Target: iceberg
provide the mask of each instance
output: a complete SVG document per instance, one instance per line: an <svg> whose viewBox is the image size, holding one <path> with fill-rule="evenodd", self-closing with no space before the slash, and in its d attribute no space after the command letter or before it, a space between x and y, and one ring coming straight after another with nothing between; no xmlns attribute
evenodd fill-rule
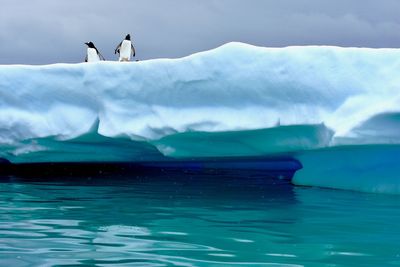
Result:
<svg viewBox="0 0 400 267"><path fill-rule="evenodd" d="M395 159L386 157L386 153L399 158L400 132L400 79L397 72L400 67L400 49L345 48L325 46L303 46L279 48L258 47L241 43L228 43L218 48L177 59L158 59L127 63L107 62L37 66L23 65L0 65L0 157L14 163L39 162L102 162L142 162L175 159L278 157L289 157L300 162L302 167L292 179L295 184L310 185L375 192L400 193ZM382 166L366 175L376 165ZM381 181L387 180L384 191ZM358 154L355 161L352 153Z"/></svg>

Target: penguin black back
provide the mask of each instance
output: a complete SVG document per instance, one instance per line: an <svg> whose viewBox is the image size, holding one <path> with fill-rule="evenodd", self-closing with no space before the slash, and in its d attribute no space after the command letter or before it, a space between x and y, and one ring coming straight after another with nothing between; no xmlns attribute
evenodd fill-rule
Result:
<svg viewBox="0 0 400 267"><path fill-rule="evenodd" d="M85 43L89 48L93 48L97 50L97 49L93 43L94 42L87 42Z"/></svg>

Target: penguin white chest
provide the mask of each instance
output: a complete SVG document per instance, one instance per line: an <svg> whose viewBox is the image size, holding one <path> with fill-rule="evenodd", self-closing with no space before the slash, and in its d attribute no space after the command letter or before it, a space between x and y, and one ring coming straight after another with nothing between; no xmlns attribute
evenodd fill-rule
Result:
<svg viewBox="0 0 400 267"><path fill-rule="evenodd" d="M87 51L87 61L90 62L96 62L100 61L100 58L98 54L97 53L96 49L92 48L88 48Z"/></svg>
<svg viewBox="0 0 400 267"><path fill-rule="evenodd" d="M131 57L131 41L127 40L123 40L123 41L120 48L120 56L119 61L130 61Z"/></svg>

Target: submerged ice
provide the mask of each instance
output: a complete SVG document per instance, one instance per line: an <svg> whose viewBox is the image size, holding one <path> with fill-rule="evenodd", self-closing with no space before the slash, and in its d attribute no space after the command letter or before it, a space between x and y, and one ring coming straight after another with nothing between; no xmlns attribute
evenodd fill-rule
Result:
<svg viewBox="0 0 400 267"><path fill-rule="evenodd" d="M319 175L312 175L313 165L318 163L310 151L323 149L326 154L339 155L328 150L333 147L375 145L391 145L400 143L400 95L398 70L400 66L400 49L345 48L317 46L277 48L263 48L240 43L229 43L218 48L179 59L159 59L130 63L106 62L79 64L59 64L42 66L10 65L0 65L0 156L15 162L90 160L117 161L133 161L158 159L163 156L181 158L270 156L279 153L288 154L300 160L304 167L296 176L294 181L299 184L319 184L306 179L322 180L321 175L335 164L335 159L330 159L328 163L319 165ZM107 152L99 155L95 149L107 146ZM334 177L341 177L348 168L342 168ZM365 169L371 164L366 161Z"/></svg>

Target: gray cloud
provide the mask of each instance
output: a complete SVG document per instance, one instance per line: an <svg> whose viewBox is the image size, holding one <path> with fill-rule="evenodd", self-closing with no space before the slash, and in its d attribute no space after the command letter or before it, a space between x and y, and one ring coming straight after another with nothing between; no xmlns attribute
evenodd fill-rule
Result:
<svg viewBox="0 0 400 267"><path fill-rule="evenodd" d="M0 0L0 64L18 63L31 64L41 64L61 62L81 62L85 55L85 47L83 43L90 40L94 42L108 60L116 59L112 51L126 33L132 33L139 59L162 57L181 57L198 51L210 49L230 41L240 41L263 46L309 45L308 44L374 47L400 47L400 19L397 13L400 8L400 1L394 0L375 1L343 0L332 1L324 0L251 0L247 1L237 0L210 0L206 1L196 0L119 0L118 2L105 0L30 0Z"/></svg>

